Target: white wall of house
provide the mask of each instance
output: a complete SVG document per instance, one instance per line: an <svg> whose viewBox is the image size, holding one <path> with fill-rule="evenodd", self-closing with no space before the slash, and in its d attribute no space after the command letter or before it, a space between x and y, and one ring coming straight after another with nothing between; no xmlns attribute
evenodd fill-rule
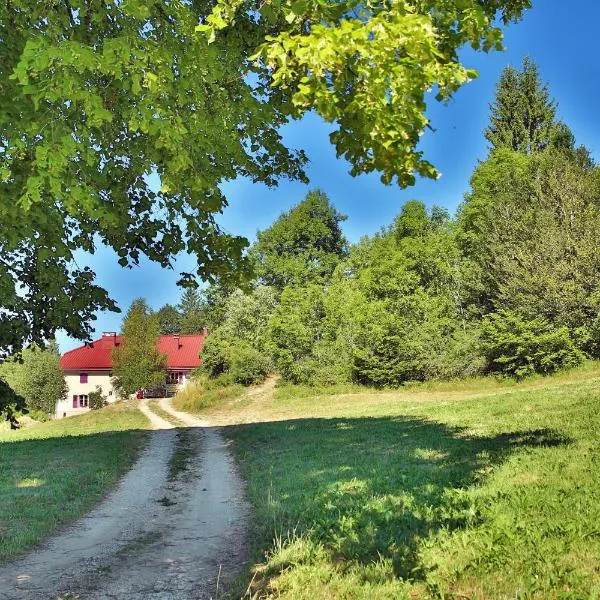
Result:
<svg viewBox="0 0 600 600"><path fill-rule="evenodd" d="M86 372L82 371L65 371L65 377L68 388L68 393L66 399L57 403L55 417L60 418L84 413L90 409L86 402L86 398L89 405L89 393L95 391L98 386L101 388L103 394L109 403L115 402L118 398L116 392L111 383L112 374L109 370L99 371L101 370L93 371L90 370ZM185 371L181 369L173 370L175 381L181 381L172 385L171 393L175 393L178 389L182 389L190 381L190 370ZM82 373L87 373L87 383L81 382L81 377ZM78 396L78 405L76 409L73 405L73 396ZM181 377L177 376L181 372Z"/></svg>
<svg viewBox="0 0 600 600"><path fill-rule="evenodd" d="M57 403L56 410L56 417L60 418L85 412L90 409L86 405L85 397L89 397L89 393L95 391L98 386L100 387L104 396L106 396L108 402L115 402L117 397L111 383L111 371L87 371L87 383L81 382L81 374L86 372L65 371L65 377L68 388L68 393L66 399ZM73 408L73 396L78 395L78 407ZM80 401L79 396L83 396Z"/></svg>

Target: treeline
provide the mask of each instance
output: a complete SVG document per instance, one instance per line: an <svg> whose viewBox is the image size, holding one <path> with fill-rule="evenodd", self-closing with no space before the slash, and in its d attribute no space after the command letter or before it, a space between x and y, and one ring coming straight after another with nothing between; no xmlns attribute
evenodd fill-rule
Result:
<svg viewBox="0 0 600 600"><path fill-rule="evenodd" d="M472 175L470 190L453 218L445 209L413 201L406 203L394 221L378 233L350 246L342 234L341 224L345 218L332 206L324 192L316 191L260 234L250 252L257 277L248 290L228 290L215 285L203 293L211 331L202 356L209 375L247 384L277 370L287 381L317 385L350 382L379 386L396 385L409 381L497 372L519 377L576 365L585 357L600 357L600 252L600 172L585 147L577 147L571 130L556 118L557 108L532 61L525 60L522 69L506 68L500 79L486 136L491 150Z"/></svg>

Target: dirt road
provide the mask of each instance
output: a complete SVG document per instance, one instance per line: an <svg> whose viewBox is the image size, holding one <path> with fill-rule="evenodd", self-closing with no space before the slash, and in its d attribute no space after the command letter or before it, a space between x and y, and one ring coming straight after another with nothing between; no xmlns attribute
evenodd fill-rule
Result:
<svg viewBox="0 0 600 600"><path fill-rule="evenodd" d="M230 452L220 434L188 414L174 411L166 399L159 405L185 425L177 428L143 404L141 408L149 417L155 429L136 464L109 496L89 514L30 554L0 568L0 600L53 599L66 595L70 598L95 600L116 599L150 600L201 599L218 598L225 582L236 575L245 558L247 510L243 487Z"/></svg>

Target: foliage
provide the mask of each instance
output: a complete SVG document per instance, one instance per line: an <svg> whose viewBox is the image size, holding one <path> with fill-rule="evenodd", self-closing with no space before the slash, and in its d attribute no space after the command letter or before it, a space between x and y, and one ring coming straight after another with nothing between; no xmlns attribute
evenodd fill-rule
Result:
<svg viewBox="0 0 600 600"><path fill-rule="evenodd" d="M491 145L491 149L506 148L526 154L540 152L553 143L555 128L556 102L550 98L548 87L541 82L537 65L526 57L521 71L507 65L502 72L497 86L495 103L491 107L490 125L485 132L485 137Z"/></svg>
<svg viewBox="0 0 600 600"><path fill-rule="evenodd" d="M179 329L178 333L185 334L195 334L201 332L206 323L205 309L201 293L197 288L186 288L183 293L177 309L179 313Z"/></svg>
<svg viewBox="0 0 600 600"><path fill-rule="evenodd" d="M172 335L181 333L181 323L182 317L177 308L169 304L164 304L157 312L159 322L160 332L161 335Z"/></svg>
<svg viewBox="0 0 600 600"><path fill-rule="evenodd" d="M8 422L11 429L15 429L19 426L18 416L22 413L25 408L25 404L24 399L15 393L6 382L0 376L0 423L4 422Z"/></svg>
<svg viewBox="0 0 600 600"><path fill-rule="evenodd" d="M338 154L350 162L352 175L378 170L384 183L391 183L395 178L402 187L414 183L415 173L434 178L438 173L417 148L421 135L429 123L425 113L425 96L436 87L438 100L445 101L462 85L478 74L459 62L459 49L465 44L482 51L502 48L501 20L504 24L517 19L530 4L529 0L495 0L491 2L472 0L440 2L436 0L361 3L356 0L313 0L256 4L253 0L218 0L206 20L197 27L210 43L217 44L232 35L251 17L257 28L266 28L268 32L254 57L253 69L270 83L290 115L297 117L312 109L326 120L339 126L330 136Z"/></svg>
<svg viewBox="0 0 600 600"><path fill-rule="evenodd" d="M352 377L356 382L381 386L401 384L406 381L453 376L476 372L478 363L476 351L465 343L465 336L476 335L467 321L462 290L462 258L447 214L437 208L428 212L420 202L412 201L403 206L401 213L389 229L372 238L366 238L352 249L349 258L337 271L327 296L328 321L335 329L336 340L347 346L352 366Z"/></svg>
<svg viewBox="0 0 600 600"><path fill-rule="evenodd" d="M482 348L492 370L521 378L536 373L548 374L560 369L574 366L582 362L583 356L576 348L565 326L555 329L543 318L528 320L510 311L503 310L485 317L482 330Z"/></svg>
<svg viewBox="0 0 600 600"><path fill-rule="evenodd" d="M97 386L95 390L89 393L88 397L89 399L89 408L93 410L97 410L103 408L108 404L107 397L102 394L102 390L100 386Z"/></svg>
<svg viewBox="0 0 600 600"><path fill-rule="evenodd" d="M92 269L76 267L75 253L92 252L101 243L115 250L122 266L133 266L145 257L167 267L176 253L186 250L197 258L197 274L204 279L236 277L246 264L241 254L247 240L224 233L214 218L226 204L219 185L240 175L273 186L281 176L303 179L303 154L285 149L277 129L289 117L275 90L253 77L246 77L249 57L263 40L266 31L250 18L238 18L235 35L221 37L212 44L194 31L195 25L207 17L211 4L180 1L97 3L72 0L48 6L35 0L13 0L0 6L0 131L0 232L0 290L0 349L18 351L26 340L42 341L60 327L76 338L87 338L96 309L117 309L105 291L95 283ZM150 182L149 173L157 174L162 184L158 192ZM193 275L183 272L182 281L189 284Z"/></svg>
<svg viewBox="0 0 600 600"><path fill-rule="evenodd" d="M247 295L241 290L234 291L226 301L222 323L207 337L201 356L204 368L213 378L229 371L234 381L241 383L251 383L262 379L271 370L271 362L265 352L266 348L265 340L268 321L276 303L276 293L272 288L260 285Z"/></svg>
<svg viewBox="0 0 600 600"><path fill-rule="evenodd" d="M60 366L60 357L55 344L44 350L32 345L22 351L19 356L4 362L1 366L3 377L16 394L22 397L28 410L41 418L47 418L55 413L57 402L66 399L68 389L62 368Z"/></svg>
<svg viewBox="0 0 600 600"><path fill-rule="evenodd" d="M308 193L304 200L282 215L267 229L257 234L257 241L251 251L257 276L262 283L281 289L286 286L296 286L314 283L322 283L328 280L342 257L347 253L347 243L339 225L346 219L332 206L326 194L319 189Z"/></svg>
<svg viewBox="0 0 600 600"><path fill-rule="evenodd" d="M150 388L164 383L166 374L166 356L160 353L157 347L157 341L160 334L160 326L157 314L152 312L144 300L140 298L133 301L124 319L121 333L122 339L122 344L112 349L113 372L113 385L118 391L121 396L127 396L143 388Z"/></svg>
<svg viewBox="0 0 600 600"><path fill-rule="evenodd" d="M464 249L480 275L474 280L479 287L471 294L484 312L503 307L517 311L530 319L540 316L560 326L565 324L573 333L577 327L591 327L598 314L596 298L600 281L600 258L596 250L598 233L600 229L600 182L597 169L583 166L561 150L549 150L536 156L526 157L508 150L498 150L477 168L472 178L472 190L460 213Z"/></svg>
<svg viewBox="0 0 600 600"><path fill-rule="evenodd" d="M295 383L303 383L324 384L347 380L350 376L344 349L339 343L335 348L334 338L328 334L326 321L325 290L320 286L313 284L302 287L287 287L283 290L280 300L269 321L267 335L268 352L272 356L277 370L285 380Z"/></svg>

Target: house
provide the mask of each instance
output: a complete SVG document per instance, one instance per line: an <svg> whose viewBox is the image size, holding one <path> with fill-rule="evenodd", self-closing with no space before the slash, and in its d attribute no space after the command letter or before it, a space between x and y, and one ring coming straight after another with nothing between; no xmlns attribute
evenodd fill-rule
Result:
<svg viewBox="0 0 600 600"><path fill-rule="evenodd" d="M104 332L100 338L68 352L61 357L60 363L65 375L68 388L67 399L57 403L56 416L61 417L77 414L89 410L89 393L96 390L98 386L109 402L114 402L117 398L111 382L112 374L112 349L122 344L122 338L114 332ZM160 336L157 342L158 350L167 356L167 373L165 385L171 392L186 384L191 370L201 365L202 361L199 357L207 333L206 328L201 335L168 335Z"/></svg>

